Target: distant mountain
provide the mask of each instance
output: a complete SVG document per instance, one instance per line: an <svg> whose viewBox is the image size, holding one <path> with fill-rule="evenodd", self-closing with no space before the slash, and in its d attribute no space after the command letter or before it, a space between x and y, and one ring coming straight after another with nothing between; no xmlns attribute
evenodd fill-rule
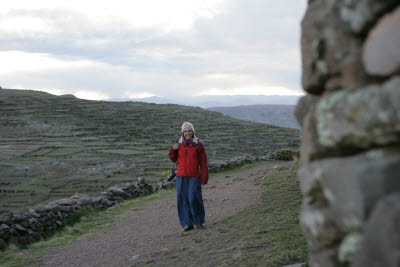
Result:
<svg viewBox="0 0 400 267"><path fill-rule="evenodd" d="M280 105L295 105L301 96L295 95L286 96L276 95L244 95L224 96L218 95L220 96L193 96L173 98L165 98L156 96L144 98L122 98L107 100L105 101L116 101L120 102L124 101L143 102L147 103L164 104L175 104L191 106L195 106L204 108L215 107L226 107L230 106L251 105L263 104Z"/></svg>
<svg viewBox="0 0 400 267"><path fill-rule="evenodd" d="M209 110L219 112L223 114L237 119L249 121L254 122L259 122L284 127L295 128L299 129L300 127L297 122L294 116L294 105L251 105L249 106L244 106L222 107L212 107L207 109Z"/></svg>

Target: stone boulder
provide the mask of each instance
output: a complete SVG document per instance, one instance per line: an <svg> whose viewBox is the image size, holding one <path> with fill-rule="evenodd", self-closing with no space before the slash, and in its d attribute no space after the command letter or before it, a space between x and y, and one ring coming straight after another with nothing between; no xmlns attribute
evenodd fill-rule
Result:
<svg viewBox="0 0 400 267"><path fill-rule="evenodd" d="M2 224L2 223L10 225L13 221L13 218L14 216L13 212L9 211L7 212L6 212L1 215L0 216L0 224Z"/></svg>
<svg viewBox="0 0 400 267"><path fill-rule="evenodd" d="M370 25L372 25L384 14L389 10L390 10L399 4L397 0L386 0L382 1L370 0L342 0L336 2L341 2L340 9L340 14L342 20L348 23L352 31L359 34L365 32L369 29Z"/></svg>
<svg viewBox="0 0 400 267"><path fill-rule="evenodd" d="M296 104L294 113L297 121L302 128L304 128L303 126L303 122L307 114L313 110L315 106L319 99L319 97L312 95L307 95L302 97L301 97Z"/></svg>
<svg viewBox="0 0 400 267"><path fill-rule="evenodd" d="M376 203L385 195L400 191L400 180L398 179L400 171L400 149L376 149L352 157L317 160L300 168L299 174L303 196L303 209L301 217L301 224L309 242L311 249L317 250L335 243L336 238L342 238L344 233L354 232L362 230L363 223Z"/></svg>
<svg viewBox="0 0 400 267"><path fill-rule="evenodd" d="M31 208L31 209L35 211L35 212L40 214L42 213L46 213L47 211L47 207L44 205L38 205Z"/></svg>
<svg viewBox="0 0 400 267"><path fill-rule="evenodd" d="M122 189L118 187L111 187L107 190L110 192L114 195L117 196L122 197L124 199L129 199L131 198L129 194L127 193Z"/></svg>
<svg viewBox="0 0 400 267"><path fill-rule="evenodd" d="M35 217L39 218L41 216L32 208L29 209L29 214L30 214Z"/></svg>
<svg viewBox="0 0 400 267"><path fill-rule="evenodd" d="M340 7L343 1L321 0L310 1L301 25L302 29L301 43L302 61L302 83L304 90L312 94L322 94L325 90L329 91L341 89L353 90L367 84L368 82L368 77L362 68L361 55L361 49L362 43L359 38L355 38L347 23L341 19L340 12Z"/></svg>
<svg viewBox="0 0 400 267"><path fill-rule="evenodd" d="M92 202L91 197L88 196L84 194L79 193L75 193L72 197L71 195L71 199L75 200L78 206L89 206Z"/></svg>
<svg viewBox="0 0 400 267"><path fill-rule="evenodd" d="M312 160L313 158L334 155L343 155L350 154L363 149L380 145L385 146L396 143L400 141L400 103L400 76L396 76L381 85L377 84L371 85L355 92L338 91L326 96L317 103L315 111L308 114L302 123L304 127L302 149L302 158L308 160Z"/></svg>
<svg viewBox="0 0 400 267"><path fill-rule="evenodd" d="M352 266L355 267L362 267L366 266L373 267L379 267L383 266L388 267L398 267L400 263L400 193L395 193L382 198L373 209L372 213L365 227L363 240L359 249L355 254Z"/></svg>
<svg viewBox="0 0 400 267"><path fill-rule="evenodd" d="M309 266L314 267L338 267L338 266L342 267L344 265L341 265L337 259L337 253L338 249L337 246L333 246L333 247L323 250L310 252L309 255Z"/></svg>
<svg viewBox="0 0 400 267"><path fill-rule="evenodd" d="M0 225L0 232L6 232L11 231L11 229L8 225L3 223L3 224Z"/></svg>
<svg viewBox="0 0 400 267"><path fill-rule="evenodd" d="M400 7L393 12L387 15L379 21L377 25L371 30L363 47L363 64L368 74L372 75L387 76L400 72L400 55L399 51L400 45Z"/></svg>
<svg viewBox="0 0 400 267"><path fill-rule="evenodd" d="M164 181L159 183L158 186L161 189L168 189L172 188L176 185L176 181L174 180L170 182L166 181Z"/></svg>
<svg viewBox="0 0 400 267"><path fill-rule="evenodd" d="M70 198L66 198L64 199L56 200L55 203L59 205L66 206L70 206L76 204L76 201Z"/></svg>

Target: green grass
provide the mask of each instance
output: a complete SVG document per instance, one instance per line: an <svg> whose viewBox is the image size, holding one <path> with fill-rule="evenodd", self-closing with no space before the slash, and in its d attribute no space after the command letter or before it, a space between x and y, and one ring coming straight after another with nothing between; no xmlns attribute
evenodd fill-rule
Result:
<svg viewBox="0 0 400 267"><path fill-rule="evenodd" d="M2 186L2 189L5 190L17 190L30 192L33 191L37 193L43 193L48 191L49 189L49 187L40 185L23 185L17 184L19 185L11 186Z"/></svg>
<svg viewBox="0 0 400 267"><path fill-rule="evenodd" d="M102 150L98 152L111 153L125 155L139 155L143 154L143 152L138 150L121 149L114 149L110 150Z"/></svg>
<svg viewBox="0 0 400 267"><path fill-rule="evenodd" d="M276 169L258 182L263 188L262 203L250 207L222 221L206 226L216 232L204 234L200 233L193 235L189 233L182 233L182 238L189 238L200 247L200 251L194 252L189 251L185 248L171 248L167 251L155 251L147 261L149 265L158 263L158 257L166 257L174 263L175 259L181 261L189 266L194 266L206 262L211 266L219 265L224 266L232 265L239 266L280 266L291 263L306 261L306 244L300 230L298 219L301 197L295 173L296 168L282 166ZM175 197L175 189L162 191L152 195L120 203L104 211L86 210L78 220L72 225L68 225L50 237L29 245L25 250L12 245L0 254L0 266L18 266L35 263L45 255L63 246L87 237L110 231L115 223L129 216L132 212L156 201L164 201ZM266 162L255 162L211 175L210 179L217 175L227 175L255 167ZM197 252L197 262L187 256ZM212 251L218 251L217 255Z"/></svg>
<svg viewBox="0 0 400 267"><path fill-rule="evenodd" d="M301 232L298 218L301 202L301 195L296 176L297 168L281 167L271 172L259 182L263 187L262 202L239 212L235 215L213 224L205 226L209 229L208 236L201 231L182 235L182 238L190 238L194 243L198 244L199 248L191 250L179 247L173 248L150 257L153 263L161 261L166 265L203 266L281 266L296 263L306 262L307 256L307 250L306 241ZM164 259L168 255L168 260Z"/></svg>
<svg viewBox="0 0 400 267"><path fill-rule="evenodd" d="M55 250L65 245L70 244L78 240L110 231L115 223L127 217L134 211L141 208L154 201L165 200L174 197L174 190L164 190L155 194L135 199L122 202L104 211L87 210L83 212L80 218L72 225L67 226L47 239L43 239L35 243L30 244L27 248L23 249L19 248L14 245L10 245L5 251L0 252L0 265L5 267L20 266L28 264L33 264L39 260L42 256Z"/></svg>
<svg viewBox="0 0 400 267"><path fill-rule="evenodd" d="M246 170L259 165L265 164L265 161L253 161L255 162L247 163L246 163L240 166L235 166L231 168L226 169L218 172L218 175L225 175L234 173L242 170Z"/></svg>
<svg viewBox="0 0 400 267"><path fill-rule="evenodd" d="M165 171L169 171L171 164L168 155L169 148L173 141L179 139L181 123L188 120L196 126L196 133L206 148L209 162L224 161L243 155L260 156L283 147L297 149L299 145L299 130L237 120L218 113L194 107L174 105L159 105L136 102L108 102L77 99L68 99L44 93L25 90L12 90L2 89L0 93L0 128L2 132L0 147L4 147L0 156L2 164L10 167L0 169L0 183L17 180L22 187L29 185L33 179L42 178L48 186L48 191L42 195L54 200L54 189L61 192L67 197L76 192L93 194L93 191L86 191L79 185L80 181L85 181L88 175L98 177L104 187L110 186L109 181L119 182L128 177L135 181L139 175L156 182L160 178L144 170L152 170L154 166L165 166ZM118 163L123 162L127 168L115 167L107 173L101 172L89 174L85 171L94 166L113 162ZM8 195L3 195L0 191L0 212L10 209ZM35 205L34 200L17 195L20 208ZM73 179L77 182L61 188L52 188L58 184ZM30 171L15 168L25 166L33 167ZM46 128L39 126L46 124Z"/></svg>

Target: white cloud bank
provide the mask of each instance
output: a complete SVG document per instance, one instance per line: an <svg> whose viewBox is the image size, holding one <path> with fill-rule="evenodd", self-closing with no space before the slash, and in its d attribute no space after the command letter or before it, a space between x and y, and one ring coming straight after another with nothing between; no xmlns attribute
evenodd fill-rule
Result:
<svg viewBox="0 0 400 267"><path fill-rule="evenodd" d="M93 99L157 96L172 97L184 94L192 95L279 94L303 94L300 85L300 20L305 9L306 1L292 0L278 2L270 0L260 1L221 0L163 1L43 1L22 1L15 0L2 2L0 14L0 85L4 88L15 88L41 90L57 94L73 94L80 98Z"/></svg>

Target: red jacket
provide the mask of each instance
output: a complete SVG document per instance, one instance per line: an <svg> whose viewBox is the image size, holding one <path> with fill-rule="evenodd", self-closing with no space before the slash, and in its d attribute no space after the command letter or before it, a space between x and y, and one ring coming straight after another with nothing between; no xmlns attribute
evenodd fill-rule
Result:
<svg viewBox="0 0 400 267"><path fill-rule="evenodd" d="M169 155L170 159L174 162L178 161L177 172L177 176L185 176L200 177L202 186L208 183L208 166L206 152L204 147L202 143L195 137L192 141L194 145L190 144L187 147L182 137L178 142L181 144L178 150L176 151L171 147L169 151Z"/></svg>

